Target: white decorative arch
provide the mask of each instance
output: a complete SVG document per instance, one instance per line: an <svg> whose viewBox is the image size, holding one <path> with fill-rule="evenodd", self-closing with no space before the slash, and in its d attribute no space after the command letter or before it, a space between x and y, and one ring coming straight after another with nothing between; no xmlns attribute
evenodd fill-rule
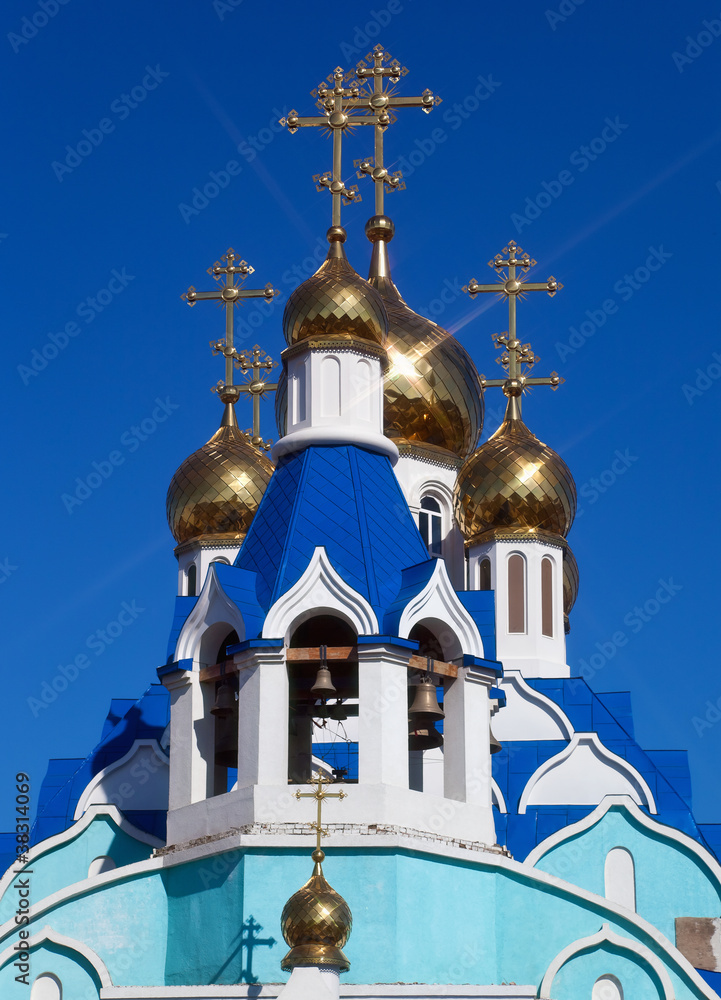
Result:
<svg viewBox="0 0 721 1000"><path fill-rule="evenodd" d="M493 726L496 737L503 743L509 741L524 741L571 740L574 734L573 726L565 713L553 700L532 688L518 670L507 670L499 681L499 685L506 694L507 700L506 706L494 715Z"/></svg>
<svg viewBox="0 0 721 1000"><path fill-rule="evenodd" d="M326 613L338 614L348 621L359 635L379 634L378 620L372 607L364 597L347 584L332 566L324 547L318 546L301 578L273 604L266 617L262 634L263 638L289 637L297 625L313 616Z"/></svg>
<svg viewBox="0 0 721 1000"><path fill-rule="evenodd" d="M168 809L169 761L160 749L157 740L135 740L129 751L122 757L101 770L88 784L81 795L75 810L74 819L78 820L89 805L111 803L122 808L133 810ZM122 794L120 790L124 785L130 785L132 793Z"/></svg>
<svg viewBox="0 0 721 1000"><path fill-rule="evenodd" d="M425 497L431 497L439 501L445 515L447 515L449 525L453 524L453 490L446 484L436 478L429 477L414 484L412 496L412 505L419 508L421 500Z"/></svg>
<svg viewBox="0 0 721 1000"><path fill-rule="evenodd" d="M628 848L616 846L609 850L606 856L604 866L604 884L605 896L618 904L636 912L636 888L635 865L633 854Z"/></svg>
<svg viewBox="0 0 721 1000"><path fill-rule="evenodd" d="M508 812L506 803L502 792L496 780L492 778L491 781L492 803L496 805L501 813L504 814Z"/></svg>
<svg viewBox="0 0 721 1000"><path fill-rule="evenodd" d="M228 596L222 588L218 580L214 564L210 563L203 588L179 635L174 656L176 660L190 659L194 661L194 666L199 668L201 646L204 635L214 625L228 625L228 631L235 629L240 641L245 640L245 625L239 608Z"/></svg>
<svg viewBox="0 0 721 1000"><path fill-rule="evenodd" d="M462 653L484 658L483 642L477 627L472 617L460 601L449 579L444 561L438 558L435 562L433 573L424 588L408 602L401 615L398 630L399 637L407 639L415 624L423 624L425 620L434 619L441 622L454 633Z"/></svg>
<svg viewBox="0 0 721 1000"><path fill-rule="evenodd" d="M79 954L94 969L103 989L111 988L113 984L106 966L101 959L95 952L82 942L56 932L47 924L36 934L27 940L27 948L32 949L47 943ZM15 959L17 952L13 944L0 953L0 969L11 959Z"/></svg>
<svg viewBox="0 0 721 1000"><path fill-rule="evenodd" d="M566 748L540 766L526 784L519 805L518 813L525 813L528 806L543 805L597 805L607 794L629 794L637 804L645 806L654 814L658 811L650 788L639 772L624 759L608 750L602 743L595 732L587 733L576 733Z"/></svg>
<svg viewBox="0 0 721 1000"><path fill-rule="evenodd" d="M647 947L638 942L620 935L611 930L609 924L603 924L596 934L578 940L570 944L555 957L549 966L543 978L539 992L539 1000L551 1000L553 980L563 965L582 952L595 950L609 943L620 950L628 952L641 959L652 969L661 982L664 1000L676 1000L671 979L667 971L656 955Z"/></svg>
<svg viewBox="0 0 721 1000"><path fill-rule="evenodd" d="M634 821L662 839L672 842L681 849L693 854L696 858L708 871L715 884L717 891L721 894L721 866L716 859L696 841L676 828L665 825L647 815L629 795L608 795L592 812L575 823L565 827L551 835L539 844L529 854L523 864L534 866L548 853L564 842L575 838L597 825L612 807L622 807Z"/></svg>

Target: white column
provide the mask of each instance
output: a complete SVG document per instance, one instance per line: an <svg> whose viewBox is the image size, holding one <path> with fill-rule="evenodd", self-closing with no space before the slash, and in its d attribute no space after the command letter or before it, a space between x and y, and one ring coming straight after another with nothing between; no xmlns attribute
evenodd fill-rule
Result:
<svg viewBox="0 0 721 1000"><path fill-rule="evenodd" d="M238 666L239 692L238 789L256 785L288 785L288 735L289 689L284 647L249 649L235 655L234 662Z"/></svg>
<svg viewBox="0 0 721 1000"><path fill-rule="evenodd" d="M209 784L214 773L214 719L206 711L205 696L197 671L178 670L161 678L170 693L170 738L169 811L206 799L210 791Z"/></svg>
<svg viewBox="0 0 721 1000"><path fill-rule="evenodd" d="M385 644L358 646L359 704L359 784L385 784L406 789L409 785L408 714L408 663L410 651L397 651Z"/></svg>
<svg viewBox="0 0 721 1000"><path fill-rule="evenodd" d="M489 691L493 675L472 667L459 667L457 677L444 691L444 793L447 798L491 808L490 711Z"/></svg>

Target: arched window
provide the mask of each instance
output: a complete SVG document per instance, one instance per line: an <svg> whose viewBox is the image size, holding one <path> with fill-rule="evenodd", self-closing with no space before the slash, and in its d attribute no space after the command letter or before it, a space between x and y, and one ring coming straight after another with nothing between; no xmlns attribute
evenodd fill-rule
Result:
<svg viewBox="0 0 721 1000"><path fill-rule="evenodd" d="M33 984L31 991L30 1000L62 1000L62 994L63 994L61 981L54 975L50 973L43 973L36 978Z"/></svg>
<svg viewBox="0 0 721 1000"><path fill-rule="evenodd" d="M635 866L633 856L626 848L616 847L609 851L606 857L604 874L606 898L631 910L636 911L635 872Z"/></svg>
<svg viewBox="0 0 721 1000"><path fill-rule="evenodd" d="M479 589L483 591L487 591L492 589L491 584L491 566L490 559L485 558L481 560L479 568Z"/></svg>
<svg viewBox="0 0 721 1000"><path fill-rule="evenodd" d="M622 985L615 975L605 974L597 979L593 986L592 995L592 1000L624 1000L624 995Z"/></svg>
<svg viewBox="0 0 721 1000"><path fill-rule="evenodd" d="M111 856L98 856L91 861L88 871L88 878L113 870L116 868L116 864Z"/></svg>
<svg viewBox="0 0 721 1000"><path fill-rule="evenodd" d="M197 569L195 563L191 563L187 570L187 596L196 596L197 576Z"/></svg>
<svg viewBox="0 0 721 1000"><path fill-rule="evenodd" d="M420 505L421 509L419 515L419 530L431 556L442 556L442 514L439 502L431 497L422 497Z"/></svg>
<svg viewBox="0 0 721 1000"><path fill-rule="evenodd" d="M340 364L337 358L329 356L322 359L320 370L320 417L336 417L341 415L341 399Z"/></svg>
<svg viewBox="0 0 721 1000"><path fill-rule="evenodd" d="M541 601L542 635L549 637L553 637L554 632L553 625L553 564L550 558L544 556L541 566Z"/></svg>
<svg viewBox="0 0 721 1000"><path fill-rule="evenodd" d="M508 633L524 633L526 629L526 566L524 557L517 553L509 555L508 562Z"/></svg>

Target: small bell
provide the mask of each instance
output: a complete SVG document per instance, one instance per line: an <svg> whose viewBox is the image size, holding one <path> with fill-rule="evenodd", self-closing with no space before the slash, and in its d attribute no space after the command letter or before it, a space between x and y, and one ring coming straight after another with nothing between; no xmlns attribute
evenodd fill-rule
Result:
<svg viewBox="0 0 721 1000"><path fill-rule="evenodd" d="M440 748L443 744L443 737L434 726L428 727L430 728L413 730L409 734L409 750L413 751Z"/></svg>
<svg viewBox="0 0 721 1000"><path fill-rule="evenodd" d="M338 699L335 705L330 708L330 718L335 721L343 721L347 720L348 716L342 701Z"/></svg>
<svg viewBox="0 0 721 1000"><path fill-rule="evenodd" d="M332 682L326 659L327 651L327 646L320 646L320 653L321 665L319 669L313 686L310 693L315 698L326 699L337 694L336 689Z"/></svg>
<svg viewBox="0 0 721 1000"><path fill-rule="evenodd" d="M222 721L219 727L216 738L214 762L217 766L237 768L238 756L238 729L234 719L229 719L225 717L220 717Z"/></svg>
<svg viewBox="0 0 721 1000"><path fill-rule="evenodd" d="M502 745L498 742L493 733L492 729L489 725L490 743L490 753L494 754L502 750Z"/></svg>
<svg viewBox="0 0 721 1000"><path fill-rule="evenodd" d="M215 703L211 709L211 713L218 718L227 718L234 714L236 705L234 692L230 683L225 680L219 687L216 693Z"/></svg>
<svg viewBox="0 0 721 1000"><path fill-rule="evenodd" d="M444 718L444 712L438 703L436 689L430 677L424 675L418 684L413 703L408 713L414 729L427 729L436 721Z"/></svg>

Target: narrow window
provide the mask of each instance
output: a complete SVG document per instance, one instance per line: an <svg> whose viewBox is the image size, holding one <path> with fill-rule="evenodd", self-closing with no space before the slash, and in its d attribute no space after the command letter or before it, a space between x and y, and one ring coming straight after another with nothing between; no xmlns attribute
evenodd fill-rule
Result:
<svg viewBox="0 0 721 1000"><path fill-rule="evenodd" d="M195 563L193 563L188 567L187 574L187 596L196 596L197 574L197 569Z"/></svg>
<svg viewBox="0 0 721 1000"><path fill-rule="evenodd" d="M541 566L541 593L542 615L542 635L549 637L553 637L554 632L553 627L553 564L550 558L544 556Z"/></svg>
<svg viewBox="0 0 721 1000"><path fill-rule="evenodd" d="M604 873L605 889L606 898L631 910L636 911L635 872L635 868L633 856L626 848L616 847L609 851L606 857Z"/></svg>
<svg viewBox="0 0 721 1000"><path fill-rule="evenodd" d="M62 985L60 980L54 975L50 973L43 973L36 978L31 989L31 1000L62 1000Z"/></svg>
<svg viewBox="0 0 721 1000"><path fill-rule="evenodd" d="M485 558L480 561L479 585L479 589L483 591L491 590L491 568L490 559Z"/></svg>
<svg viewBox="0 0 721 1000"><path fill-rule="evenodd" d="M356 383L354 387L356 392L356 412L359 419L367 421L371 421L371 367L368 361L364 359L359 359L356 364Z"/></svg>
<svg viewBox="0 0 721 1000"><path fill-rule="evenodd" d="M341 406L340 365L337 359L329 356L324 358L321 363L320 408L320 417L336 417L341 415Z"/></svg>
<svg viewBox="0 0 721 1000"><path fill-rule="evenodd" d="M421 500L421 509L419 515L419 530L431 556L442 556L442 514L440 504L434 498L424 496Z"/></svg>
<svg viewBox="0 0 721 1000"><path fill-rule="evenodd" d="M512 554L508 560L508 633L524 633L526 629L525 594L525 559L519 554Z"/></svg>

